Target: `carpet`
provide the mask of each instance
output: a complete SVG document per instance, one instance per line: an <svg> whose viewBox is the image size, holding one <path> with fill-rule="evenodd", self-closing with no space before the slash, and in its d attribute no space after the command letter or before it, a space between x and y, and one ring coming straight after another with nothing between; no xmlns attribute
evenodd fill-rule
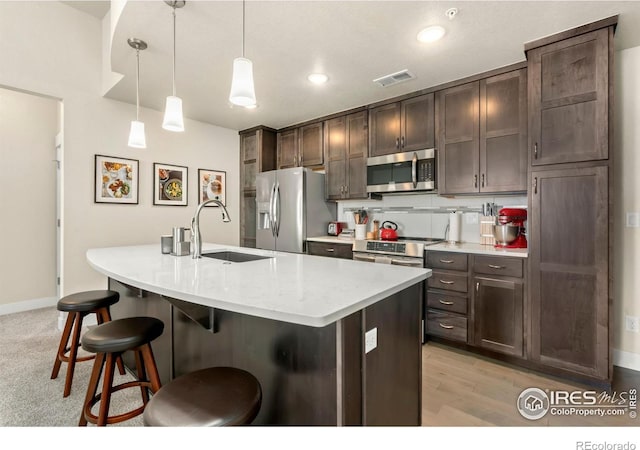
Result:
<svg viewBox="0 0 640 450"><path fill-rule="evenodd" d="M77 363L70 396L63 398L63 393L67 364L63 362L58 377L52 381L50 377L61 335L57 327L58 310L53 307L0 316L0 426L11 427L77 427L94 360ZM136 408L142 405L142 401L139 388L120 390L112 395L109 415L119 414ZM142 415L130 420L109 426L143 426ZM135 379L130 374L120 375L116 369L114 377L114 385ZM94 406L93 413L97 412L99 404Z"/></svg>

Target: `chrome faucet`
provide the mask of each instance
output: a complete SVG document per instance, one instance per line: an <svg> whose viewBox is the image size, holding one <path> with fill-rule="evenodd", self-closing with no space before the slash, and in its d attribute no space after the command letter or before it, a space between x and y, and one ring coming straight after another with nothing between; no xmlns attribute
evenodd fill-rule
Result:
<svg viewBox="0 0 640 450"><path fill-rule="evenodd" d="M191 223L192 238L194 242L194 249L192 258L196 259L201 257L202 248L202 244L200 231L199 220L200 213L204 206L210 203L214 203L222 208L222 216L223 222L230 222L231 220L224 204L217 200L213 199L209 199L199 204L193 217Z"/></svg>

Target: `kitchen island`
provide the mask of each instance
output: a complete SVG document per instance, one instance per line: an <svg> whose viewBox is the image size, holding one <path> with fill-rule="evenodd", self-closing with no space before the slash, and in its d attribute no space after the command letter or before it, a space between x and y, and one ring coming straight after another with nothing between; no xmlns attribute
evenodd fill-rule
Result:
<svg viewBox="0 0 640 450"><path fill-rule="evenodd" d="M207 257L196 259L161 254L159 245L153 245L92 249L86 253L92 267L109 278L109 287L120 292L121 298L111 311L114 319L143 314L159 318L165 323L165 333L152 344L163 383L183 374L208 366L235 366L253 373L263 386L263 404L254 424L317 425L421 425L421 309L424 282L431 270L362 263L355 261L210 244L203 244L203 254L231 251L242 254L239 259L263 258L239 263Z"/></svg>

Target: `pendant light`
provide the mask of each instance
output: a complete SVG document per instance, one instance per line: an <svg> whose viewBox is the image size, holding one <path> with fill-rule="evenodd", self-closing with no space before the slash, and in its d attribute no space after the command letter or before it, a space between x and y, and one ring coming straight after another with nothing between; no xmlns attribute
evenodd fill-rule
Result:
<svg viewBox="0 0 640 450"><path fill-rule="evenodd" d="M129 38L127 43L136 50L136 58L137 62L136 67L136 120L131 122L131 127L128 142L128 147L141 148L146 148L146 141L144 123L139 120L139 54L140 50L144 50L147 48L147 44L143 41L135 38Z"/></svg>
<svg viewBox="0 0 640 450"><path fill-rule="evenodd" d="M233 64L233 74L229 101L233 104L246 107L256 107L256 99L254 86L252 62L245 57L245 1L243 0L242 33L242 57L235 58Z"/></svg>
<svg viewBox="0 0 640 450"><path fill-rule="evenodd" d="M173 81L173 92L171 96L167 96L166 101L164 118L162 127L167 130L171 131L180 132L184 131L184 122L182 110L182 99L176 96L175 67L176 53L175 49L176 43L176 24L175 26L176 17L175 8L181 8L185 5L185 1L173 1L165 0L165 3L172 7L173 23L173 71L172 75Z"/></svg>

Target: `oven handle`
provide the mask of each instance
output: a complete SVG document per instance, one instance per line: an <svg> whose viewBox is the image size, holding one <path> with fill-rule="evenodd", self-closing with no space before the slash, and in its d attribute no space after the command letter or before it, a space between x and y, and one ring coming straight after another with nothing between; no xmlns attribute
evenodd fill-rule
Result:
<svg viewBox="0 0 640 450"><path fill-rule="evenodd" d="M391 259L391 263L392 265L396 265L410 267L417 267L422 268L423 266L423 262L421 261L412 262L394 259Z"/></svg>
<svg viewBox="0 0 640 450"><path fill-rule="evenodd" d="M354 259L352 260L364 261L371 262L375 262L375 257L359 255L354 253L352 258Z"/></svg>
<svg viewBox="0 0 640 450"><path fill-rule="evenodd" d="M417 186L418 181L417 178L417 167L418 157L416 153L414 151L412 161L412 178L413 188L415 189Z"/></svg>

